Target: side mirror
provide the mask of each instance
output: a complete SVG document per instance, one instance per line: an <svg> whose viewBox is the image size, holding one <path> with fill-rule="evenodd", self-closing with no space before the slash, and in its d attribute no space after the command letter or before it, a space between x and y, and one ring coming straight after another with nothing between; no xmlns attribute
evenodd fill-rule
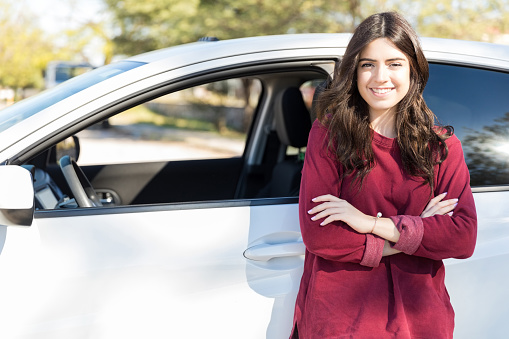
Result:
<svg viewBox="0 0 509 339"><path fill-rule="evenodd" d="M79 140L77 136L72 136L63 140L56 144L55 148L56 156L56 160L60 159L64 156L67 155L77 160L79 158L80 148Z"/></svg>
<svg viewBox="0 0 509 339"><path fill-rule="evenodd" d="M19 166L10 165L0 166L0 225L15 226L30 226L33 220L35 207L34 204L34 192L32 174L26 169Z"/></svg>

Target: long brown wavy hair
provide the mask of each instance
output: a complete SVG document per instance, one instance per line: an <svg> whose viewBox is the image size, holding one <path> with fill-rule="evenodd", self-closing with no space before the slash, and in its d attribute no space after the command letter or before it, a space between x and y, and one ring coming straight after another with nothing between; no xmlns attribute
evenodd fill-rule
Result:
<svg viewBox="0 0 509 339"><path fill-rule="evenodd" d="M369 107L360 94L357 87L357 70L361 51L371 42L380 38L386 38L408 57L410 65L410 84L408 92L398 105L396 112L396 123L397 141L399 145L404 169L410 175L422 178L426 184L430 185L432 193L434 186L434 166L447 158L448 150L444 140L454 133L452 127L448 126L437 127L437 118L426 104L422 95L429 76L429 65L423 53L416 33L407 21L400 15L394 12L373 14L363 21L356 29L348 45L341 62L336 65L333 80L318 98L316 105L319 119L329 130L329 146L345 170L344 177L354 173L361 186L364 179L375 165L374 155L371 145L373 133L370 127Z"/></svg>

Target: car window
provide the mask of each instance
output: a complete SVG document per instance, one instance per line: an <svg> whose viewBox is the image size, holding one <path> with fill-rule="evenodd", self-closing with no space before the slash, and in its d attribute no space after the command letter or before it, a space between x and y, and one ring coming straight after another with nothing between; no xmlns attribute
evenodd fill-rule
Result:
<svg viewBox="0 0 509 339"><path fill-rule="evenodd" d="M81 151L78 161L79 165L137 163L159 161L203 159L216 159L242 156L250 124L261 93L261 82L254 78L237 78L208 83L165 95L116 115L79 133L80 147Z"/></svg>
<svg viewBox="0 0 509 339"><path fill-rule="evenodd" d="M448 65L431 64L429 81L424 92L424 96L428 105L437 116L442 124L453 126L456 134L462 143L466 161L470 171L472 186L497 185L509 185L509 74L495 71Z"/></svg>
<svg viewBox="0 0 509 339"><path fill-rule="evenodd" d="M0 114L0 132L5 130L22 121L59 102L66 98L98 83L130 70L144 65L145 63L129 61L122 61L120 62L111 64L82 74L65 82L58 86L47 90L39 94L21 101L13 105L3 109Z"/></svg>

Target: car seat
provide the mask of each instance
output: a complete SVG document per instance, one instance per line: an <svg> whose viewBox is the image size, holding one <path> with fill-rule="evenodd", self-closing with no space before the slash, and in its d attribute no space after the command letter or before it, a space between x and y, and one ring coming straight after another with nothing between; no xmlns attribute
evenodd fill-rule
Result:
<svg viewBox="0 0 509 339"><path fill-rule="evenodd" d="M285 159L277 163L272 170L272 175L268 185L261 190L259 195L265 197L279 197L298 196L299 191L304 154L301 149L306 147L311 126L311 120L310 113L305 104L300 90L296 87L289 87L277 95L274 108L276 129L277 135L282 145L291 146L299 149L298 155L285 156Z"/></svg>

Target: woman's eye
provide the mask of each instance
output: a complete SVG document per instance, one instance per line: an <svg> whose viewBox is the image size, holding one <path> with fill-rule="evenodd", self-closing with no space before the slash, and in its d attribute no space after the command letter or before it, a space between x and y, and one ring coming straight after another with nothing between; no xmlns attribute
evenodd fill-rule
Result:
<svg viewBox="0 0 509 339"><path fill-rule="evenodd" d="M361 68L364 68L371 67L374 65L370 63L363 63L365 64L361 64Z"/></svg>
<svg viewBox="0 0 509 339"><path fill-rule="evenodd" d="M392 67L400 67L403 65L399 63L394 63L389 65Z"/></svg>

